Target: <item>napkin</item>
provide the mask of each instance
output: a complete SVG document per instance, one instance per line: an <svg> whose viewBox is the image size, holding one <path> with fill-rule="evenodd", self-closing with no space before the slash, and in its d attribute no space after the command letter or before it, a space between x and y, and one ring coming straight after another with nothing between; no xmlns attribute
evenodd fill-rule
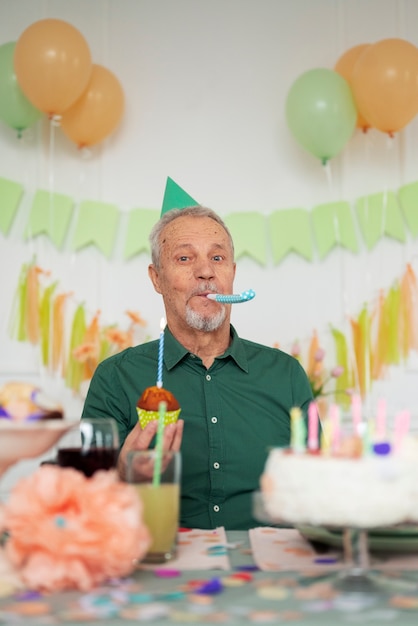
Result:
<svg viewBox="0 0 418 626"><path fill-rule="evenodd" d="M324 554L318 554L308 541L295 529L264 527L258 527L249 530L249 537L254 561L261 570L268 571L303 571L322 572L329 570L342 569L344 561L342 549L330 547ZM418 554L413 554L382 551L378 553L370 553L370 568L374 570L388 571L393 570L418 570Z"/></svg>
<svg viewBox="0 0 418 626"><path fill-rule="evenodd" d="M268 571L290 571L335 569L341 567L341 552L337 550L331 550L323 554L318 554L296 529L265 527L258 527L249 530L249 537L254 561L261 570Z"/></svg>
<svg viewBox="0 0 418 626"><path fill-rule="evenodd" d="M193 529L181 529L178 534L178 548L177 557L164 564L139 564L139 569L155 570L153 569L204 570L217 569L230 570L231 566L229 557L227 551L228 546L227 539L224 527L219 527L211 530Z"/></svg>

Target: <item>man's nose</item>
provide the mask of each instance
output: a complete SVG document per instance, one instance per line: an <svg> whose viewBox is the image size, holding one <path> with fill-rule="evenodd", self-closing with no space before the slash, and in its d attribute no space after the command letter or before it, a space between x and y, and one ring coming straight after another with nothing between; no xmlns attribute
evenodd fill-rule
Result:
<svg viewBox="0 0 418 626"><path fill-rule="evenodd" d="M196 265L196 274L198 278L210 279L214 277L215 274L213 265L209 259L200 259Z"/></svg>

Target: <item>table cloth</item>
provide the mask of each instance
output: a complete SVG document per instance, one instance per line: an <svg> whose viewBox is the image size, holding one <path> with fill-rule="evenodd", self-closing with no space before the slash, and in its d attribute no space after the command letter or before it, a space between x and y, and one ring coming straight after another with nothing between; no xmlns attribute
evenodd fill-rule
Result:
<svg viewBox="0 0 418 626"><path fill-rule="evenodd" d="M160 625L179 624L295 624L301 626L347 624L394 624L402 626L416 625L418 617L418 555L397 555L392 553L382 558L387 572L394 566L391 588L382 588L379 594L339 592L332 584L333 576L344 567L342 552L335 548L320 554L295 529L259 528L248 532L217 529L211 531L183 530L179 533L180 551L178 559L162 567L140 567L126 579L114 580L87 593L70 591L49 595L22 590L12 594L0 584L0 624L9 626L17 624L28 626L90 626L97 623L106 626L136 626L140 623ZM372 568L383 562L372 553Z"/></svg>

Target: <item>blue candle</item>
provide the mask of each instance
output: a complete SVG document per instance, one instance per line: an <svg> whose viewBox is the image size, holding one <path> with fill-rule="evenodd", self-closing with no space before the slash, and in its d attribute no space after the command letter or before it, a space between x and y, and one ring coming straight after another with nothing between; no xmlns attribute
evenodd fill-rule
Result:
<svg viewBox="0 0 418 626"><path fill-rule="evenodd" d="M157 383L157 387L162 388L163 384L162 377L163 362L164 346L164 331L166 324L165 318L161 318L160 325L159 349L158 356L158 360Z"/></svg>

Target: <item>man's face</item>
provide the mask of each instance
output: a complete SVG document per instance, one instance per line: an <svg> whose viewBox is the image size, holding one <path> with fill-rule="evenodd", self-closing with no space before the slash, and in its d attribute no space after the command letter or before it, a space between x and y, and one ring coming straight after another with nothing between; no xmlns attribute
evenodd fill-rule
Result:
<svg viewBox="0 0 418 626"><path fill-rule="evenodd" d="M150 276L157 292L163 295L168 322L184 323L192 328L209 331L217 329L229 316L229 308L205 297L208 292L232 293L235 268L232 249L228 235L220 224L208 217L180 216L166 226L161 235L161 248L160 267L158 271L150 265Z"/></svg>

